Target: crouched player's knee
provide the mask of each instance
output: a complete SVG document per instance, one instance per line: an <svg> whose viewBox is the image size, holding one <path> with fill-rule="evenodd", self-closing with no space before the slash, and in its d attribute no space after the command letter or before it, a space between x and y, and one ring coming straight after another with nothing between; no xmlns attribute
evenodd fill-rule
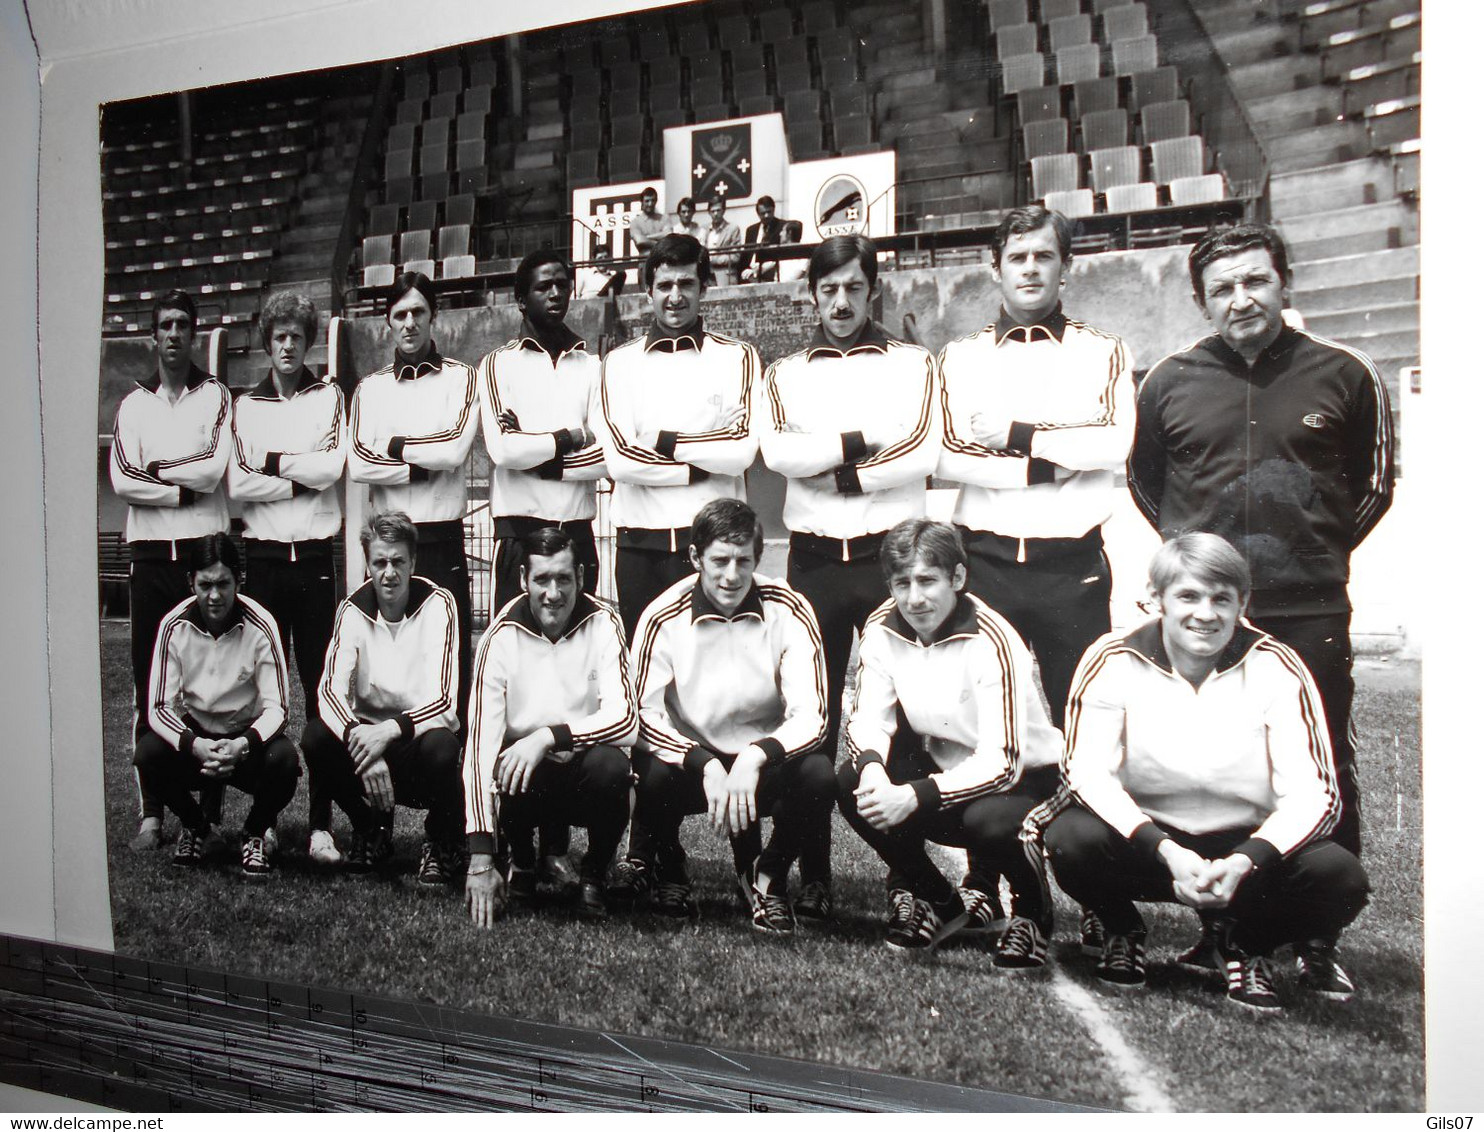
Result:
<svg viewBox="0 0 1484 1132"><path fill-rule="evenodd" d="M270 778L282 781L292 781L297 780L301 772L298 752L292 742L285 736L280 736L267 745L264 752L264 773Z"/></svg>
<svg viewBox="0 0 1484 1132"><path fill-rule="evenodd" d="M623 751L609 746L596 746L589 750L585 758L584 768L585 776L591 788L601 793L627 792L630 782L630 761Z"/></svg>

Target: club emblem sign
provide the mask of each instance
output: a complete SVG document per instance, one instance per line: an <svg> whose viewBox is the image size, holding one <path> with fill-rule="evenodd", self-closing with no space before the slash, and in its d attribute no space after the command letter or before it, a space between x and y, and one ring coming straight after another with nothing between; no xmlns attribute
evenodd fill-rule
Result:
<svg viewBox="0 0 1484 1132"><path fill-rule="evenodd" d="M841 174L826 181L817 194L815 205L815 223L821 238L839 235L862 234L868 229L868 203L864 186L858 179L847 174Z"/></svg>
<svg viewBox="0 0 1484 1132"><path fill-rule="evenodd" d="M721 127L694 130L691 135L691 196L702 200L718 194L730 200L744 200L752 194L752 131L750 123L733 123Z"/></svg>

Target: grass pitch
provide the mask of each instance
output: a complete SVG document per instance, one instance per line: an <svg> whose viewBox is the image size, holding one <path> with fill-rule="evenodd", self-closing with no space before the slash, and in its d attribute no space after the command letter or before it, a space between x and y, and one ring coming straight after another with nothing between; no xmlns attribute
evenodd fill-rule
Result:
<svg viewBox="0 0 1484 1132"><path fill-rule="evenodd" d="M1076 946L1076 909L1058 893L1058 935L1047 972L1022 977L992 970L987 951L970 945L946 949L930 961L905 960L882 946L883 868L837 816L833 845L837 923L826 931L804 923L792 941L760 938L741 917L726 844L693 819L685 825L701 918L678 926L639 915L588 925L565 905L510 913L492 933L474 931L462 909L460 890L427 891L415 882L421 815L398 812L397 869L383 879L319 872L308 862L304 783L278 824L283 845L272 881L253 884L238 877L234 852L200 872L172 869L168 852L133 853L136 798L131 763L127 624L102 623L107 834L116 949L131 955L525 1018L810 1059L1095 1106L1127 1108L1146 1100L1054 990L1058 979L1086 988L1097 1012L1118 1032L1160 1094L1181 1110L1421 1110L1423 1102L1418 666L1405 662L1359 664L1356 708L1371 904L1345 936L1342 958L1361 989L1354 1002L1338 1005L1296 994L1291 964L1280 963L1280 990L1289 1006L1279 1018L1255 1018L1226 1004L1220 987L1172 965L1198 931L1193 913L1166 904L1144 907L1150 930L1149 988L1121 996L1103 991ZM245 813L245 797L229 790L225 826L234 832ZM302 727L303 704L291 710L291 735Z"/></svg>

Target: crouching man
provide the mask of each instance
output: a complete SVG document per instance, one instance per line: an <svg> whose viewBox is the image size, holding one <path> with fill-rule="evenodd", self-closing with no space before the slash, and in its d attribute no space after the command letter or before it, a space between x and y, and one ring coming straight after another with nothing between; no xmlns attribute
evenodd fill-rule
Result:
<svg viewBox="0 0 1484 1132"><path fill-rule="evenodd" d="M1240 620L1250 595L1250 573L1241 556L1222 537L1206 533L1185 533L1164 544L1151 562L1149 586L1161 616L1123 636L1109 634L1091 646L1078 668L1069 701L1065 778L1070 798L1059 795L1044 841L1058 882L1069 895L1100 916L1107 932L1096 975L1107 984L1123 988L1144 984L1146 930L1135 901L1180 901L1211 923L1230 1002L1261 1012L1281 1008L1266 956L1283 943L1333 937L1356 917L1367 900L1367 878L1357 858L1327 838L1340 815L1340 798L1322 704L1310 674L1293 650ZM1215 967L1199 947L1181 957L1182 964Z"/></svg>
<svg viewBox="0 0 1484 1132"><path fill-rule="evenodd" d="M241 849L242 875L256 879L272 872L265 836L293 795L299 774L298 754L284 735L287 667L275 621L262 606L237 592L242 563L235 545L225 533L205 535L193 544L187 563L193 596L177 604L162 620L156 638L149 685L148 730L137 742L134 760L145 795L160 799L182 822L173 864L186 867L198 865L211 824L191 792L217 783L231 785L251 795L254 802L244 822Z"/></svg>
<svg viewBox="0 0 1484 1132"><path fill-rule="evenodd" d="M1023 819L1056 788L1060 733L1051 725L1034 685L1029 652L1010 624L966 590L967 554L955 528L922 518L903 521L887 532L879 554L891 597L868 618L862 639L854 697L845 731L850 759L838 769L839 807L848 822L888 865L906 897L892 893L886 943L898 950L930 950L955 933L972 926L991 927L985 911L998 903L972 872L960 890L947 880L928 855L926 842L964 847L973 865L1010 881L1013 916L996 946L994 965L1007 969L1034 969L1044 965L1053 912L1039 863L1028 856L1019 835Z"/></svg>
<svg viewBox="0 0 1484 1132"><path fill-rule="evenodd" d="M307 725L302 742L306 762L350 820L354 831L346 866L360 873L387 862L391 855L395 803L427 810L418 879L424 885L446 884L462 866L464 809L457 713L459 623L454 598L447 590L415 574L418 530L405 513L393 511L372 515L359 536L370 578L340 604L319 690L319 717Z"/></svg>
<svg viewBox="0 0 1484 1132"><path fill-rule="evenodd" d="M641 614L632 648L641 724L636 819L653 833L657 859L625 861L625 889L647 890L652 869L656 911L682 917L692 912L691 889L679 834L686 815L706 812L714 829L729 836L734 864L755 929L773 935L791 934L795 920L787 895L787 875L807 832L829 822L833 803L833 773L828 757L816 751L825 731L825 669L817 622L809 604L786 583L754 573L764 545L761 523L752 508L737 499L716 499L699 509L691 526L690 559L699 573L671 585ZM766 815L774 819L767 846L762 843L761 822Z"/></svg>
<svg viewBox="0 0 1484 1132"><path fill-rule="evenodd" d="M465 886L466 905L476 926L490 928L504 907L508 891L494 854L500 837L509 844L508 894L521 901L535 897L535 828L551 824L586 826L589 840L580 868L579 911L598 920L607 916L603 883L628 821L631 778L628 750L638 735L638 715L619 615L609 604L584 592L584 567L575 560L579 547L571 533L550 525L522 537L519 576L523 591L496 615L477 648L463 773L470 866Z"/></svg>

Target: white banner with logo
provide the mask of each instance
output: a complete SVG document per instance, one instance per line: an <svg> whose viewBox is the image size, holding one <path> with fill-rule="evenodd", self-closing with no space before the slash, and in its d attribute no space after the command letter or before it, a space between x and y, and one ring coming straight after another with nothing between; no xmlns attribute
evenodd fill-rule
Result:
<svg viewBox="0 0 1484 1132"><path fill-rule="evenodd" d="M573 190L571 246L573 258L578 261L593 259L605 250L610 258L620 259L635 255L629 232L630 219L640 211L640 197L645 189L654 189L659 195L657 210L662 216L667 210L667 199L664 181L642 181L609 186L598 186ZM628 283L637 283L639 271L632 267L628 273Z"/></svg>
<svg viewBox="0 0 1484 1132"><path fill-rule="evenodd" d="M789 159L783 117L778 113L744 118L674 127L664 130L664 169L667 200L673 205L684 197L694 198L701 213L712 195L722 195L729 204L729 219L744 226L752 221L739 216L738 205L751 205L759 196L768 195L780 201L786 190L789 168Z"/></svg>
<svg viewBox="0 0 1484 1132"><path fill-rule="evenodd" d="M786 214L780 206L780 214L803 223L803 242L813 243L833 235L857 234L877 236L895 234L895 190L896 170L895 151L887 151L798 163L790 166L787 193L788 208Z"/></svg>

